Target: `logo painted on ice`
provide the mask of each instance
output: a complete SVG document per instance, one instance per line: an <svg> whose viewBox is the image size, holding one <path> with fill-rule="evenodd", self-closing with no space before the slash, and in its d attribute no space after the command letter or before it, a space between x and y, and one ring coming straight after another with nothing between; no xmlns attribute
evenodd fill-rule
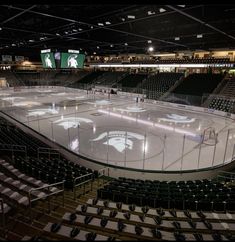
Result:
<svg viewBox="0 0 235 242"><path fill-rule="evenodd" d="M129 106L131 107L127 107L126 109L118 109L116 110L123 111L136 113L134 112L145 112L146 110L140 107L133 106Z"/></svg>
<svg viewBox="0 0 235 242"><path fill-rule="evenodd" d="M84 118L80 118L71 117L67 118L62 118L53 122L54 123L58 125L63 127L63 128L67 130L67 129L72 128L78 128L76 127L80 126L80 122L91 123L93 123L93 121L89 119Z"/></svg>
<svg viewBox="0 0 235 242"><path fill-rule="evenodd" d="M77 96L75 97L67 97L66 99L70 100L79 99L86 99L86 96Z"/></svg>
<svg viewBox="0 0 235 242"><path fill-rule="evenodd" d="M64 92L60 93L54 93L50 95L57 96L62 96L66 94L67 93Z"/></svg>
<svg viewBox="0 0 235 242"><path fill-rule="evenodd" d="M166 114L167 118L159 118L160 121L172 122L179 123L191 123L195 121L195 118L189 118L189 117L176 114L167 114L167 116Z"/></svg>
<svg viewBox="0 0 235 242"><path fill-rule="evenodd" d="M41 116L47 114L45 113L52 114L58 114L59 112L57 110L53 109L35 109L31 110L28 110L28 115L26 116Z"/></svg>
<svg viewBox="0 0 235 242"><path fill-rule="evenodd" d="M18 102L11 105L14 106L21 106L30 107L38 105L42 105L41 104L40 102L28 101L21 101L23 102Z"/></svg>
<svg viewBox="0 0 235 242"><path fill-rule="evenodd" d="M85 102L89 104L103 105L108 105L112 104L112 102L107 100L98 100L94 102Z"/></svg>
<svg viewBox="0 0 235 242"><path fill-rule="evenodd" d="M0 99L3 99L1 100L8 101L12 101L13 102L17 100L17 99L22 100L26 98L22 97L5 97Z"/></svg>
<svg viewBox="0 0 235 242"><path fill-rule="evenodd" d="M103 144L111 146L115 148L118 152L122 152L126 149L132 150L133 146L133 142L132 139L144 140L144 136L136 133L123 131L108 131L110 132L105 132L101 134L96 138L90 141L98 141L103 139L106 138L106 140Z"/></svg>

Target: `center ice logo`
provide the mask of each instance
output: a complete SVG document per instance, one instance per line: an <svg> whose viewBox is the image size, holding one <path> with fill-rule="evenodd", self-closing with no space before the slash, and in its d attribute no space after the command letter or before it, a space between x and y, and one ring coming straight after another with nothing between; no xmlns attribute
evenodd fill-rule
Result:
<svg viewBox="0 0 235 242"><path fill-rule="evenodd" d="M76 127L80 126L80 122L91 123L93 123L93 121L89 119L83 118L78 118L71 117L67 118L62 118L53 122L54 123L58 125L63 127L63 128L67 130L67 129L72 128L78 128Z"/></svg>
<svg viewBox="0 0 235 242"><path fill-rule="evenodd" d="M167 114L167 116L166 114L167 118L159 118L160 121L172 122L179 123L191 123L195 121L195 118L189 118L189 117L176 114Z"/></svg>
<svg viewBox="0 0 235 242"><path fill-rule="evenodd" d="M67 60L67 63L68 67L75 68L79 67L78 66L77 60L76 59L78 55L74 54L72 55L70 55Z"/></svg>
<svg viewBox="0 0 235 242"><path fill-rule="evenodd" d="M123 131L112 131L108 132L105 132L101 134L96 138L91 141L96 141L103 140L105 137L106 141L102 144L107 145L114 147L117 151L122 153L125 149L127 149L132 150L133 146L133 142L132 139L143 140L144 140L144 136L136 133Z"/></svg>

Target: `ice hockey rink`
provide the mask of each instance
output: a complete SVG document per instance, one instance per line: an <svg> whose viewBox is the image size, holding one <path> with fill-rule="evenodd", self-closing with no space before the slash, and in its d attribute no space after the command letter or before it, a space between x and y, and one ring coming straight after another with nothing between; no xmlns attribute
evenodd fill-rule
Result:
<svg viewBox="0 0 235 242"><path fill-rule="evenodd" d="M60 87L37 87L18 90L8 89L0 91L1 110L52 140L60 144L73 152L102 163L122 167L155 171L183 171L214 167L229 163L234 155L235 127L233 120L218 115L159 104L152 101L136 102L135 96L96 94L82 90ZM204 135L209 135L208 144ZM217 137L211 134L217 133Z"/></svg>

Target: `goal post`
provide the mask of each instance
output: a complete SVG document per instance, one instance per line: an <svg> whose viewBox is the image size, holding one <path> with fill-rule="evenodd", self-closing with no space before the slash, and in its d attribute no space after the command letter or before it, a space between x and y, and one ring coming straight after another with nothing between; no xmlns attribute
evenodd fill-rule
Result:
<svg viewBox="0 0 235 242"><path fill-rule="evenodd" d="M204 130L202 134L202 143L208 145L215 145L217 142L217 138L218 134L216 134L215 128L211 127L209 127L205 129Z"/></svg>

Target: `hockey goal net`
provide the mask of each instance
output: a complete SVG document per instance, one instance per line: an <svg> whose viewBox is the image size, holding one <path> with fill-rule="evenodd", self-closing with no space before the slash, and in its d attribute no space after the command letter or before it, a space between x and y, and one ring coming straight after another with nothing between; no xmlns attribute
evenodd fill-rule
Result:
<svg viewBox="0 0 235 242"><path fill-rule="evenodd" d="M209 127L205 129L202 134L202 143L208 145L215 145L217 142L217 135L219 134L216 134L215 128L211 127Z"/></svg>

